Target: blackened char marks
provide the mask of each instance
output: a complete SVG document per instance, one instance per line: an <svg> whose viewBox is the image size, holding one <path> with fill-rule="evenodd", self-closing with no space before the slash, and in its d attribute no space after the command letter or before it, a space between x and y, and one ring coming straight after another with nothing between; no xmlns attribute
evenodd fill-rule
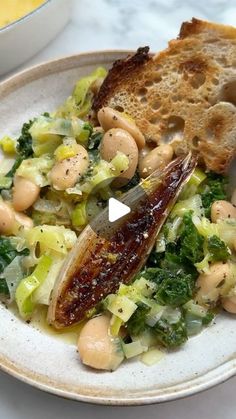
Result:
<svg viewBox="0 0 236 419"><path fill-rule="evenodd" d="M132 79L135 73L140 71L140 67L142 67L146 62L150 60L151 56L149 54L149 46L140 47L134 55L129 56L125 59L116 61L113 66L109 71L107 76L104 81L98 93L93 102L92 109L96 112L102 107L106 105L110 97L112 97L117 87L122 84L124 80L128 78Z"/></svg>

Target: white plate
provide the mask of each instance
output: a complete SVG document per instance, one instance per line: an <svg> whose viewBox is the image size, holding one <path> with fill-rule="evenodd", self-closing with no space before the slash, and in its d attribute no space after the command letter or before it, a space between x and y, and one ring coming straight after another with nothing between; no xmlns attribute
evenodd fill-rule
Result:
<svg viewBox="0 0 236 419"><path fill-rule="evenodd" d="M51 41L67 22L70 16L70 6L71 0L47 0L42 5L20 19L0 29L0 76L18 66L30 58Z"/></svg>
<svg viewBox="0 0 236 419"><path fill-rule="evenodd" d="M118 370L112 373L106 372L96 372L81 365L76 352L75 347L37 330L17 318L8 310L4 306L0 306L1 325L0 330L0 365L3 370L29 384L58 395L76 400L106 404L130 405L135 404L146 404L171 400L193 394L211 387L222 382L235 374L236 370L236 325L234 316L223 314L217 317L215 324L208 328L200 335L189 340L183 348L168 354L157 364L151 367L147 367L138 361L124 362ZM118 52L91 53L67 58L33 68L14 77L0 85L0 133L17 135L23 122L40 113L53 110L69 95L75 82L78 78L87 74L98 65L110 66L113 61L119 57L123 57L128 53Z"/></svg>

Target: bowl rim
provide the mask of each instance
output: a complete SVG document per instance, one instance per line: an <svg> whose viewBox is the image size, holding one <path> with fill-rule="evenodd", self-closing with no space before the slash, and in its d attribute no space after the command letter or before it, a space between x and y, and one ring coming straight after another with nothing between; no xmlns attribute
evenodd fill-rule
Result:
<svg viewBox="0 0 236 419"><path fill-rule="evenodd" d="M0 34L11 29L13 27L26 20L27 20L33 15L37 13L47 6L52 2L56 0L44 0L44 2L40 5L34 9L30 12L15 20L0 28Z"/></svg>
<svg viewBox="0 0 236 419"><path fill-rule="evenodd" d="M45 376L41 376L30 371L15 364L9 359L0 355L0 369L17 379L36 388L58 396L82 402L105 405L124 406L146 405L170 401L194 395L224 382L230 378L236 375L236 352L231 357L222 364L212 369L201 375L184 382L171 386L158 393L158 388L147 393L142 396L138 395L131 396L111 397L106 395L79 393L74 389L70 389L65 385L63 386L48 380ZM58 59L46 61L38 65L33 66L15 74L0 82L0 99L29 83L33 81L52 74L69 70L80 66L94 65L96 57L103 64L110 64L116 60L125 57L135 51L131 50L120 50L103 50L66 56Z"/></svg>

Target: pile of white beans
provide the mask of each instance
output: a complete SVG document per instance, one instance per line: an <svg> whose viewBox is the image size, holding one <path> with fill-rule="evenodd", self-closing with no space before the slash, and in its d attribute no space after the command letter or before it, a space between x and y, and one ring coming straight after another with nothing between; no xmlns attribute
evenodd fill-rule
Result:
<svg viewBox="0 0 236 419"><path fill-rule="evenodd" d="M98 111L98 120L104 132L100 150L102 159L107 161L111 161L119 151L123 153L129 158L129 168L119 176L119 181L123 184L128 183L138 169L141 177L145 178L158 168L161 169L165 167L173 158L173 150L171 146L167 144L158 146L153 149L147 146L143 135L133 120L117 111L109 107L105 107ZM119 187L121 184L116 182L114 186Z"/></svg>
<svg viewBox="0 0 236 419"><path fill-rule="evenodd" d="M172 160L173 152L171 145L162 145L150 150L145 143L145 138L133 120L126 117L119 112L108 107L104 107L98 113L98 119L101 126L94 129L102 131L103 137L100 148L101 158L109 162L116 156L117 152L122 152L129 158L129 168L121 174L113 186L118 187L125 185L134 175L138 168L141 177L145 178L157 168L162 168ZM33 222L24 212L32 206L38 198L40 193L40 187L30 180L16 175L14 179L13 196L12 202L8 202L0 201L0 234L11 235L21 226L28 228L33 227ZM75 156L58 161L54 165L48 176L52 186L55 190L64 191L68 188L73 188L83 174L85 174L89 166L89 157L87 149L81 145L77 144Z"/></svg>

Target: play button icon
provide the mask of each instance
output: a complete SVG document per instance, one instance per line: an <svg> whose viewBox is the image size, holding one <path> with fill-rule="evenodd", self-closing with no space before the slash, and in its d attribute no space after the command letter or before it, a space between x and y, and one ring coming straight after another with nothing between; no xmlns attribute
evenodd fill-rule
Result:
<svg viewBox="0 0 236 419"><path fill-rule="evenodd" d="M126 215L130 213L131 211L130 207L126 205L118 200L114 198L110 198L108 202L108 218L109 222L114 222Z"/></svg>
<svg viewBox="0 0 236 419"><path fill-rule="evenodd" d="M130 219L132 219L132 214L134 214L139 206L140 202L146 199L146 193L143 187L138 184L133 188L126 190L118 190L111 187L113 179L112 177L111 181L107 180L101 182L96 185L87 197L85 210L86 212L86 217L89 222L89 226L95 233L95 234L103 239L109 239L110 234L114 233L125 223Z"/></svg>

